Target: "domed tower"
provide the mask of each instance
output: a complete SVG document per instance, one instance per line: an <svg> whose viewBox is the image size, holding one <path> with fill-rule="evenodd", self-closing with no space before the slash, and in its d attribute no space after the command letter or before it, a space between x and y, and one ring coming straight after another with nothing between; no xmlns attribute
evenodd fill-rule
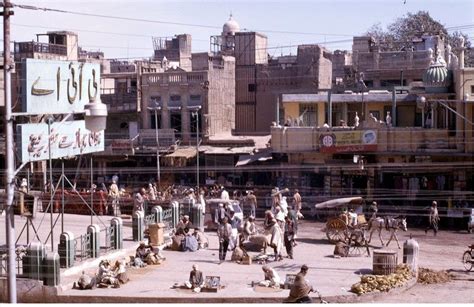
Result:
<svg viewBox="0 0 474 307"><path fill-rule="evenodd" d="M446 63L441 56L437 56L436 61L430 65L423 75L423 82L427 93L444 93L448 92L448 89L451 84L452 80L452 72L447 69Z"/></svg>
<svg viewBox="0 0 474 307"><path fill-rule="evenodd" d="M232 14L230 14L229 20L223 25L223 29L221 35L222 40L221 51L225 52L227 51L231 51L231 53L234 49L235 43L235 34L236 32L240 32L240 27L237 21L233 18Z"/></svg>

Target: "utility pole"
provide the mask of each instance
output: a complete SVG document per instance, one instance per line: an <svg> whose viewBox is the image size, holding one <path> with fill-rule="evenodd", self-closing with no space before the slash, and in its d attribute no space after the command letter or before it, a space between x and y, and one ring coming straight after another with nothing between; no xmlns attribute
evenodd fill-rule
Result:
<svg viewBox="0 0 474 307"><path fill-rule="evenodd" d="M6 235L8 252L7 263L7 280L9 301L12 305L17 303L15 260L15 238L14 215L13 201L14 193L14 175L15 171L14 158L13 129L13 124L11 98L11 70L14 68L11 62L10 43L10 15L13 15L12 6L10 0L3 1L4 8L2 13L3 17L4 43L4 81L5 103L5 132L6 140L5 149L6 171L5 187L6 193L6 201L5 205L6 217Z"/></svg>

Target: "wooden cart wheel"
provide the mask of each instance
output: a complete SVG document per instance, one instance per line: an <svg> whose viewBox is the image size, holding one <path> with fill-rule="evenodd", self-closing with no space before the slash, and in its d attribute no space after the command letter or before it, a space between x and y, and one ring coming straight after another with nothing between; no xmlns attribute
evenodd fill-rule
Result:
<svg viewBox="0 0 474 307"><path fill-rule="evenodd" d="M329 220L326 224L326 233L327 237L331 243L344 242L348 241L347 240L347 226L344 221L338 218L336 218Z"/></svg>

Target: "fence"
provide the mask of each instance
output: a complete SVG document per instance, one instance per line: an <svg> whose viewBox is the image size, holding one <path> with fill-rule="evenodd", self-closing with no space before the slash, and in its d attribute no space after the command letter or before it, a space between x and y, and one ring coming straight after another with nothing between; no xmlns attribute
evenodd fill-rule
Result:
<svg viewBox="0 0 474 307"><path fill-rule="evenodd" d="M74 259L75 261L79 260L82 261L89 258L92 258L92 235L91 233L87 233L85 234L80 236L75 239L74 248L75 252Z"/></svg>
<svg viewBox="0 0 474 307"><path fill-rule="evenodd" d="M20 246L15 249L15 264L16 274L18 277L22 277L25 273L23 259L27 254L27 250L24 246ZM4 248L0 248L0 276L7 276L8 256L8 249Z"/></svg>

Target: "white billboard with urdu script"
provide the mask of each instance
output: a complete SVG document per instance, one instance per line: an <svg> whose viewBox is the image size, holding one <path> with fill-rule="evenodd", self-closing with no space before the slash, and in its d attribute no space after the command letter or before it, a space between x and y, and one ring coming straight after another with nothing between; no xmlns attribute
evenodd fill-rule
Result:
<svg viewBox="0 0 474 307"><path fill-rule="evenodd" d="M51 149L51 158L54 159L102 151L104 150L104 131L96 132L92 132L86 129L84 120L78 121L67 121L60 123L53 123L50 127L50 131L48 131L48 125L44 123L32 124L21 124L17 126L17 143L21 147L19 151L19 159L22 163L27 162L49 160L49 146ZM50 143L48 140L49 135Z"/></svg>
<svg viewBox="0 0 474 307"><path fill-rule="evenodd" d="M80 113L84 112L84 105L91 102L95 102L100 100L100 65L95 63L83 63L72 61L59 61L28 59L22 60L22 111L26 114L59 114Z"/></svg>

